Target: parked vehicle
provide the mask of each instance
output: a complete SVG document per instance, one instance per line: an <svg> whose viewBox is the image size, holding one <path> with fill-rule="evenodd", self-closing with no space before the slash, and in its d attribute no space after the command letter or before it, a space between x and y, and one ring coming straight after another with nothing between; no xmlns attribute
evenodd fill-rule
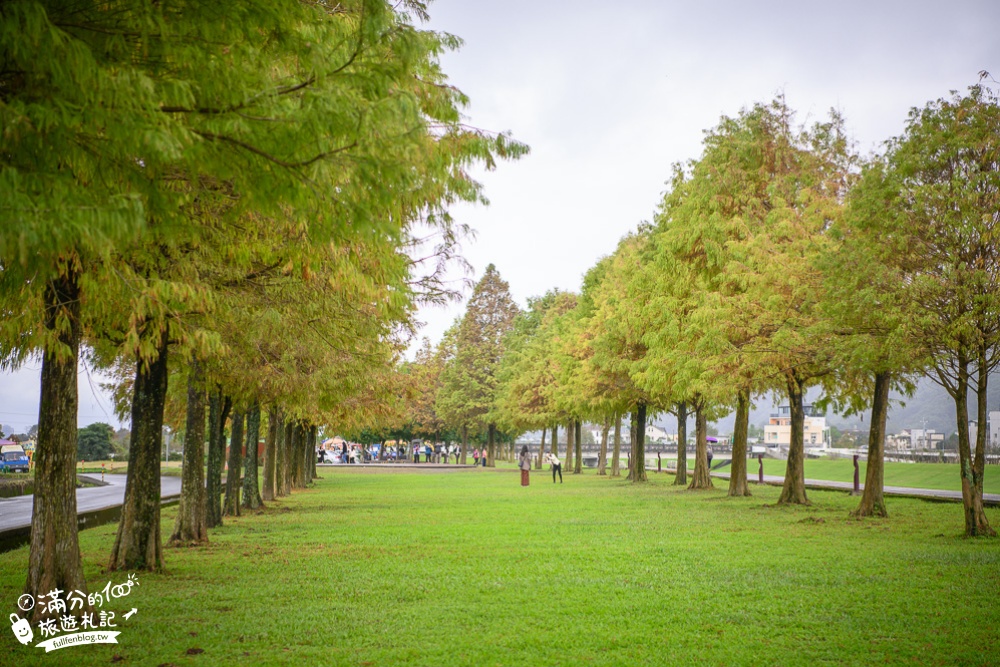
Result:
<svg viewBox="0 0 1000 667"><path fill-rule="evenodd" d="M0 448L0 472L29 472L30 460L23 448L18 445L5 445Z"/></svg>

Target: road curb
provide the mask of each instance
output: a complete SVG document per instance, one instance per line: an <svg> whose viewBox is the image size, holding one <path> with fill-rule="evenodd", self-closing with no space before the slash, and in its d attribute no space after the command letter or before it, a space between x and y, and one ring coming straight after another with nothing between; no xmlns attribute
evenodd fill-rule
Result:
<svg viewBox="0 0 1000 667"><path fill-rule="evenodd" d="M118 504L85 512L78 513L78 530L95 527L116 521L121 517L122 505ZM0 553L13 550L30 543L31 527L29 525L0 531ZM179 504L180 494L161 497L161 507Z"/></svg>

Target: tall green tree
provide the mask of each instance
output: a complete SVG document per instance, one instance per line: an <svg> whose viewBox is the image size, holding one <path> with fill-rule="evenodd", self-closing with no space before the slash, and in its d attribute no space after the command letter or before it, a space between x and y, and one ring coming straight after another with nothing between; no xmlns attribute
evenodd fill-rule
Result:
<svg viewBox="0 0 1000 667"><path fill-rule="evenodd" d="M1000 340L1000 237L998 233L1000 202L1000 109L997 96L984 86L974 86L965 94L930 102L922 109L912 109L903 135L890 141L883 160L872 167L871 182L884 203L877 214L859 220L859 232L880 239L873 247L880 251L878 257L904 276L905 296L915 317L905 325L929 352L931 365L928 375L948 391L955 404L965 532L966 536L995 536L982 506L982 480L985 470L985 437L978 439L974 458L970 441L968 394L970 387L977 392L977 416L985 423L987 377L1000 360L997 347Z"/></svg>
<svg viewBox="0 0 1000 667"><path fill-rule="evenodd" d="M494 413L498 387L497 373L504 353L504 341L519 310L509 293L509 286L502 278L494 265L490 264L475 287L457 331L454 356L446 364L442 374L442 385L438 400L439 411L448 422L460 428L473 428L487 432L487 462L492 466L495 462L497 425Z"/></svg>
<svg viewBox="0 0 1000 667"><path fill-rule="evenodd" d="M111 426L105 423L95 423L78 430L77 456L82 460L91 461L99 461L108 459L113 450L111 441L114 431Z"/></svg>
<svg viewBox="0 0 1000 667"><path fill-rule="evenodd" d="M803 426L805 389L831 375L825 321L820 311L823 283L819 263L831 243L826 229L841 215L853 158L839 115L809 128L796 128L792 111L780 97L768 105L758 104L734 118L723 118L718 127L706 135L704 155L687 170L678 168L661 216L663 256L686 271L678 289L664 292L680 296L675 307L662 309L674 317L678 325L660 329L675 332L681 346L657 344L655 350L665 352L685 395L695 399L696 429L704 430L705 416L698 420L697 411L736 402L741 421L745 422L751 393L784 388L790 400L792 417L791 440L781 503L805 503ZM695 476L708 479L703 459L700 432ZM747 494L744 469L730 492L739 495ZM745 437L738 444L745 449Z"/></svg>

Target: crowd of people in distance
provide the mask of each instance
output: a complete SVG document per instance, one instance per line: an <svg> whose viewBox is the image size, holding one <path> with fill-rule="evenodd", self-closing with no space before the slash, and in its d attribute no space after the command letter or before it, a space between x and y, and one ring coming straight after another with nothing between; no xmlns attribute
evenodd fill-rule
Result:
<svg viewBox="0 0 1000 667"><path fill-rule="evenodd" d="M425 442L418 444L412 444L413 461L417 463L450 463L453 456L454 458L454 464L459 463L461 452L461 448L458 444L432 443Z"/></svg>
<svg viewBox="0 0 1000 667"><path fill-rule="evenodd" d="M435 443L420 441L397 444L392 441L385 445L378 443L366 446L360 444L344 442L338 447L332 449L316 448L317 463L334 463L357 464L376 462L388 462L405 461L408 453L414 463L459 464L461 457L461 446L457 444ZM562 465L560 459L549 452L545 457L545 463L549 465L552 473L553 482L562 482ZM470 453L473 466L487 466L488 462L487 448L475 447ZM527 484L527 473L530 469L530 453L524 446L518 465L522 470L522 483Z"/></svg>
<svg viewBox="0 0 1000 667"><path fill-rule="evenodd" d="M376 462L390 462L403 461L408 458L417 463L459 463L461 455L461 445L452 444L423 442L411 445L406 443L396 444L391 442L385 445L377 443L366 446L361 444L345 442L331 449L317 447L316 454L318 463L333 463L356 464Z"/></svg>

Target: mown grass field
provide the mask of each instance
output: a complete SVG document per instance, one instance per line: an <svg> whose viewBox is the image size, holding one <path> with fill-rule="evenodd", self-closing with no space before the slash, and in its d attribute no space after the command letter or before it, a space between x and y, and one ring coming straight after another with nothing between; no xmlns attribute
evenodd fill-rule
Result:
<svg viewBox="0 0 1000 667"><path fill-rule="evenodd" d="M670 475L654 475L643 487L586 473L554 486L546 475L534 472L531 487L521 488L515 472L482 470L440 473L370 472L322 468L316 486L273 504L261 513L228 520L205 547L167 550L165 575L139 574L139 587L107 608L118 612L120 645L73 646L48 654L19 645L8 631L0 644L0 665L108 665L118 656L123 665L995 665L1000 663L1000 540L965 540L960 505L889 498L890 519L857 521L847 516L858 500L842 493L810 491L811 507L775 508L778 488L755 486L753 498L728 499L723 491L690 492L672 487ZM91 590L125 579L125 574L103 572L116 527L110 525L81 532L81 546ZM23 584L27 550L0 554L0 599L11 612ZM175 508L164 512L164 540L172 527ZM989 509L990 522L1000 528L1000 510ZM132 606L139 610L128 622L120 618Z"/></svg>

